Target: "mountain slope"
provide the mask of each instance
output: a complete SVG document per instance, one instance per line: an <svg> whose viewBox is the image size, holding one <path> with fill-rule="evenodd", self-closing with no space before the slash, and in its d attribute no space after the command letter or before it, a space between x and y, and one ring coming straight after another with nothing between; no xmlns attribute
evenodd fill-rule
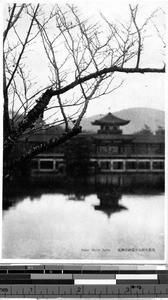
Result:
<svg viewBox="0 0 168 300"><path fill-rule="evenodd" d="M158 126L166 127L165 126L165 115L164 111L156 109L148 108L129 108L131 109L126 109L112 113L118 117L126 120L130 120L130 123L127 125L122 127L123 131L123 133L127 134L131 134L135 132L139 131L143 128L145 124L149 126L154 133L156 131ZM103 115L98 114L100 115L96 115L86 118L84 118L81 123L83 130L92 131L97 131L99 128L99 126L94 126L90 123L94 121L94 120L99 119L106 115L107 114L101 114Z"/></svg>

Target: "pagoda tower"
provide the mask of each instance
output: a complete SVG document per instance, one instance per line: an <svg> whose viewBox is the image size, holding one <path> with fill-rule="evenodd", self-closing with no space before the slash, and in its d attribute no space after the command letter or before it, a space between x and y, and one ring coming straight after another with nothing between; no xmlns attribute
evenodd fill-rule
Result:
<svg viewBox="0 0 168 300"><path fill-rule="evenodd" d="M98 133L101 134L106 134L121 135L122 133L122 129L121 131L120 126L122 126L127 125L130 121L131 120L127 120L121 119L117 117L110 113L109 112L106 116L98 120L94 120L96 121L92 122L92 125L98 125L100 126L100 130L98 130Z"/></svg>

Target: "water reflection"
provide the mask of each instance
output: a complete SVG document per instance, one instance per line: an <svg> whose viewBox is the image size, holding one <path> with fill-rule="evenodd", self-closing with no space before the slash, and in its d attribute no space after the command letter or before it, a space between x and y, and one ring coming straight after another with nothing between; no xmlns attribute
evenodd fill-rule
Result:
<svg viewBox="0 0 168 300"><path fill-rule="evenodd" d="M77 201L84 201L85 200L85 196L80 194L72 194L68 195L68 200Z"/></svg>
<svg viewBox="0 0 168 300"><path fill-rule="evenodd" d="M75 178L67 179L59 181L55 179L28 183L16 186L14 190L4 192L3 210L4 208L3 221L3 258L15 258L78 259L163 259L164 251L164 199L163 188L155 182L155 186L151 187L144 176L145 180L142 186L142 179L139 186L134 178L134 185L123 185L129 179L120 176L120 184L111 183L109 175L107 176L85 178L81 181ZM129 251L122 252L118 249L155 249L151 252L147 251L141 251L133 253ZM129 180L132 184L133 177Z"/></svg>
<svg viewBox="0 0 168 300"><path fill-rule="evenodd" d="M45 174L45 176L35 177L30 180L20 180L20 183L11 189L11 190L7 188L4 192L3 199L3 210L7 210L21 201L26 197L29 197L32 202L35 198L40 200L43 194L56 194L60 193L67 196L70 201L85 201L86 196L92 194L96 194L100 202L97 206L96 204L94 209L104 211L107 215L127 208L119 203L122 198L122 193L135 194L159 194L164 192L164 174L162 173L151 174L147 173L119 174L113 174L105 173L83 178L83 179L79 178L57 177L50 174Z"/></svg>
<svg viewBox="0 0 168 300"><path fill-rule="evenodd" d="M95 205L95 210L99 210L103 212L109 217L110 217L112 213L119 212L122 210L127 210L127 208L119 203L119 202L122 198L121 190L113 187L110 188L101 190L97 192L97 196L100 201L99 205Z"/></svg>

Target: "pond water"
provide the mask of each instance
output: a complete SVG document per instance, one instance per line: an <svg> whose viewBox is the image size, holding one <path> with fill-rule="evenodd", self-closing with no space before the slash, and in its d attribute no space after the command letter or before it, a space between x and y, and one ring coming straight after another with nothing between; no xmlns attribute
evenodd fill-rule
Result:
<svg viewBox="0 0 168 300"><path fill-rule="evenodd" d="M75 193L71 190L68 194L57 190L38 193L30 193L30 195L15 197L14 201L7 207L4 208L3 215L3 258L28 259L67 259L122 260L126 259L137 260L159 260L164 259L164 214L165 200L164 193L147 194L129 193L121 193L116 189L108 190L105 186L97 191L93 191L86 194Z"/></svg>

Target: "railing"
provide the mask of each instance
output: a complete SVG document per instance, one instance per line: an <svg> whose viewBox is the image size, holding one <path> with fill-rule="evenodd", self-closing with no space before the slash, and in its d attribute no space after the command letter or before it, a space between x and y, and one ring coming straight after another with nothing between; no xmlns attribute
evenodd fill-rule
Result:
<svg viewBox="0 0 168 300"><path fill-rule="evenodd" d="M100 171L107 172L164 172L164 159L131 159L104 159L98 158L100 159L92 159L89 161L97 163L98 166ZM61 172L65 169L66 165L66 161L62 158L35 158L37 159L33 159L32 170L32 171L43 172Z"/></svg>

